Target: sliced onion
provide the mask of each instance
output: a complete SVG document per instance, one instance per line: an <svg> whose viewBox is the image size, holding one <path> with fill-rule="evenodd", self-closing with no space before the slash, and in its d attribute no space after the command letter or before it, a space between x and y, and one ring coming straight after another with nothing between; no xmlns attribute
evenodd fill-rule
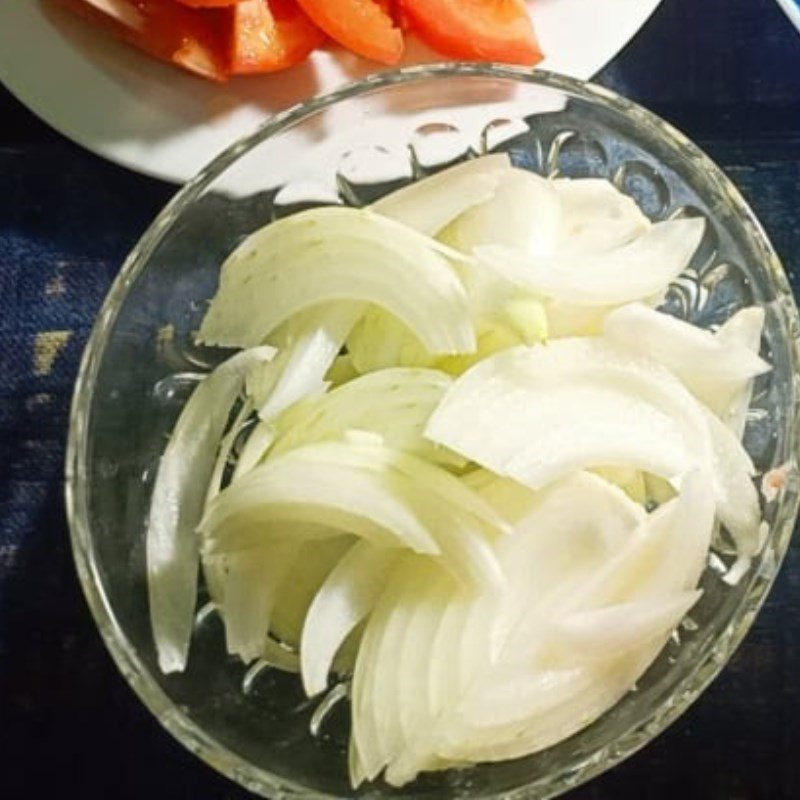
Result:
<svg viewBox="0 0 800 800"><path fill-rule="evenodd" d="M251 371L247 387L261 419L269 421L294 403L306 397L323 394L327 389L326 375L350 332L365 310L364 304L341 301L332 303L300 313L283 328L278 356L269 363Z"/></svg>
<svg viewBox="0 0 800 800"><path fill-rule="evenodd" d="M408 505L408 486L398 491L393 473L360 464L340 464L336 460L341 448L352 447L335 443L324 443L298 449L260 465L222 492L210 505L200 526L208 546L213 550L230 550L251 547L264 539L279 536L286 523L298 523L301 530L319 528L339 533L349 533L386 546L407 547L417 552L439 554L440 548L432 534Z"/></svg>
<svg viewBox="0 0 800 800"><path fill-rule="evenodd" d="M411 453L433 462L461 468L466 460L443 448L434 445L423 436L423 431L430 416L453 381L442 372L429 369L401 368L397 367L369 374L352 380L292 414L291 424L285 419L279 420L280 434L271 452L273 457L310 443L341 438L346 430L357 429L378 433L388 446Z"/></svg>
<svg viewBox="0 0 800 800"><path fill-rule="evenodd" d="M355 545L334 568L320 588L309 608L303 629L301 643L301 671L304 688L310 697L324 691L335 655L348 635L372 610L385 586L388 577L401 555L401 551L376 546L365 540Z"/></svg>
<svg viewBox="0 0 800 800"><path fill-rule="evenodd" d="M276 437L275 425L260 420L253 427L236 462L233 475L234 481L250 471L261 461L273 443Z"/></svg>
<svg viewBox="0 0 800 800"><path fill-rule="evenodd" d="M666 221L655 224L631 242L608 252L576 255L562 254L537 258L508 247L486 246L476 248L476 257L506 279L530 291L569 303L603 306L640 300L660 292L685 269L701 241L705 223L701 218Z"/></svg>
<svg viewBox="0 0 800 800"><path fill-rule="evenodd" d="M665 596L654 597L585 611L575 612L560 620L552 634L559 648L571 651L565 657L572 663L598 659L607 660L663 637L673 630L702 594L696 590Z"/></svg>
<svg viewBox="0 0 800 800"><path fill-rule="evenodd" d="M371 307L355 327L347 340L347 346L353 367L361 374L394 367L426 367L432 365L436 359L407 327L395 317L378 307Z"/></svg>
<svg viewBox="0 0 800 800"><path fill-rule="evenodd" d="M720 327L716 335L718 340L724 344L746 348L756 355L759 351L765 315L764 308L752 306L741 310L735 314ZM735 395L722 419L740 439L743 435L746 423L747 413L752 397L753 381L749 380Z"/></svg>
<svg viewBox="0 0 800 800"><path fill-rule="evenodd" d="M230 654L239 656L244 662L248 663L262 656L266 646L272 611L281 582L293 565L299 551L299 545L293 541L276 541L245 551L218 556L223 560L222 614L225 624L227 649Z"/></svg>
<svg viewBox="0 0 800 800"><path fill-rule="evenodd" d="M507 154L493 154L467 161L396 191L373 204L372 210L428 235L435 235L452 220L471 207L489 200L494 194L499 181L512 166Z"/></svg>
<svg viewBox="0 0 800 800"><path fill-rule="evenodd" d="M442 564L460 578L474 583L494 585L503 579L486 536L505 530L506 525L494 510L452 475L413 456L376 444L327 442L297 449L263 464L226 489L211 504L201 525L208 547L221 550L239 549L256 544L262 538L281 534L281 523L292 522L314 527L325 526L388 546L408 548L417 552L441 556Z"/></svg>
<svg viewBox="0 0 800 800"><path fill-rule="evenodd" d="M746 561L756 554L760 548L759 528L761 521L761 515L757 491L752 479L755 471L752 461L734 432L713 414L707 411L707 422L711 435L714 456L713 471L715 490L718 499L717 510L718 518L734 539L739 556Z"/></svg>
<svg viewBox="0 0 800 800"><path fill-rule="evenodd" d="M601 179L578 179L560 178L551 182L561 208L561 223L558 247L559 253L580 254L590 254L610 251L625 245L644 233L651 225L634 200L618 190L608 181Z"/></svg>
<svg viewBox="0 0 800 800"><path fill-rule="evenodd" d="M443 354L473 351L475 342L466 293L450 263L437 250L431 240L399 223L365 210L331 207L301 212L268 225L248 237L227 260L222 269L220 286L201 325L199 339L205 343L227 346L246 346L258 343L293 315L328 301L345 300L372 302L398 317L432 353Z"/></svg>
<svg viewBox="0 0 800 800"><path fill-rule="evenodd" d="M387 766L387 780L397 786L438 761L439 757L457 758L455 751L439 749L460 730L460 717L476 704L483 706L482 694L504 682L499 665L515 659L505 643L520 624L520 616L530 612L540 596L552 596L552 603L541 609L542 627L551 626L553 616L578 585L626 541L645 518L644 510L603 479L587 473L573 474L543 491L536 493L482 471L465 478L479 494L506 509L510 491L515 494L515 532L495 545L508 583L504 597L497 599L485 595L475 598L453 593L448 604L441 603L440 618L427 666L417 662L416 669L423 673L413 680L427 685L427 721L419 723L416 736L406 741L404 750ZM416 597L395 602L414 602ZM510 702L519 706L519 696Z"/></svg>
<svg viewBox="0 0 800 800"><path fill-rule="evenodd" d="M448 245L468 254L477 246L490 244L510 246L535 256L547 256L553 252L559 236L561 221L561 206L552 182L526 170L510 169L502 174L492 197L479 205L475 205L462 214L440 233L439 239Z"/></svg>
<svg viewBox="0 0 800 800"><path fill-rule="evenodd" d="M401 595L404 584L409 578L409 571L396 570L388 582L367 623L357 656L352 681L352 735L358 760L356 764L351 764L351 782L357 787L361 779L373 780L384 766L377 719L372 701L372 687L376 677L375 664L386 628L395 616L396 601Z"/></svg>
<svg viewBox="0 0 800 800"><path fill-rule="evenodd" d="M296 564L297 568L288 574L280 585L271 620L271 633L281 642L294 648L299 648L304 624L311 604L332 571L355 545L357 540L349 536L333 536L307 541L300 544Z"/></svg>
<svg viewBox="0 0 800 800"><path fill-rule="evenodd" d="M246 373L251 365L271 359L275 351L268 347L259 347L236 355L218 367L199 384L182 410L160 462L151 500L146 542L148 586L151 622L160 668L165 674L185 669L191 635L196 601L199 552L195 529L201 518L218 446L234 403L242 390Z"/></svg>
<svg viewBox="0 0 800 800"><path fill-rule="evenodd" d="M222 488L226 468L230 466L233 448L236 442L253 411L253 405L249 399L245 399L242 404L232 424L220 443L217 455L206 495L206 505L217 495ZM257 367L263 367L259 363Z"/></svg>
<svg viewBox="0 0 800 800"><path fill-rule="evenodd" d="M654 359L672 371L692 393L718 415L723 415L728 411L735 397L740 395L754 377L767 371L769 367L749 348L733 343L683 321L640 304L630 304L617 309L606 317L604 325L605 336L635 353Z"/></svg>
<svg viewBox="0 0 800 800"><path fill-rule="evenodd" d="M576 469L622 465L669 477L688 471L699 458L709 463L709 439L698 404L672 375L649 360L637 359L600 339L562 339L540 347L510 349L487 359L457 379L428 423L426 434L432 440L501 475L512 477L535 489Z"/></svg>

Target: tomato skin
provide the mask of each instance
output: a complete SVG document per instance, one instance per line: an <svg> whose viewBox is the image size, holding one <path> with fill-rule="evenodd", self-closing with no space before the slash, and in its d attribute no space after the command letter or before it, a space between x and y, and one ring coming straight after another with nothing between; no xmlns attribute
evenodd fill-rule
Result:
<svg viewBox="0 0 800 800"><path fill-rule="evenodd" d="M191 8L221 8L233 6L242 1L243 0L176 0L176 2Z"/></svg>
<svg viewBox="0 0 800 800"><path fill-rule="evenodd" d="M243 0L231 9L232 17L230 55L230 69L232 74L247 74L271 72L285 69L303 61L312 51L324 43L326 36L305 14L294 0Z"/></svg>
<svg viewBox="0 0 800 800"><path fill-rule="evenodd" d="M415 31L428 45L445 55L459 59L500 62L532 66L539 62L543 56L538 44L532 22L524 0L400 0L400 7Z"/></svg>
<svg viewBox="0 0 800 800"><path fill-rule="evenodd" d="M333 39L351 51L366 58L390 65L396 64L402 57L404 46L402 33L386 10L386 2L381 0L298 0L299 4L313 22Z"/></svg>
<svg viewBox="0 0 800 800"><path fill-rule="evenodd" d="M154 57L175 64L190 72L215 81L225 81L228 76L224 37L224 12L217 10L190 9L172 0L56 0L59 4L108 31L118 38Z"/></svg>

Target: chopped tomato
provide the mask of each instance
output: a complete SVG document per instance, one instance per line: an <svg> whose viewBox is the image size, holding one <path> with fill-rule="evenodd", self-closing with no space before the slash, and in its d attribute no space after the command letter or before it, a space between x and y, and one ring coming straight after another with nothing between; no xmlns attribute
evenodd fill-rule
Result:
<svg viewBox="0 0 800 800"><path fill-rule="evenodd" d="M401 7L419 36L434 49L453 58L533 65L543 59L525 0L400 0Z"/></svg>
<svg viewBox="0 0 800 800"><path fill-rule="evenodd" d="M231 11L233 17L230 59L231 72L235 74L259 73L277 71L301 62L317 47L325 41L325 35L305 14L295 0L242 0Z"/></svg>
<svg viewBox="0 0 800 800"><path fill-rule="evenodd" d="M241 0L178 0L176 1L191 8L210 8L229 7L243 1Z"/></svg>
<svg viewBox="0 0 800 800"><path fill-rule="evenodd" d="M221 24L225 21L219 11L209 10L189 9L171 0L58 0L58 2L93 22L102 26L119 38L155 57L176 64L189 71L221 82L227 78L227 61Z"/></svg>
<svg viewBox="0 0 800 800"><path fill-rule="evenodd" d="M403 54L403 36L390 15L385 9L387 3L374 0L298 0L301 7L316 24L332 38L353 52L364 57L387 64L396 64Z"/></svg>

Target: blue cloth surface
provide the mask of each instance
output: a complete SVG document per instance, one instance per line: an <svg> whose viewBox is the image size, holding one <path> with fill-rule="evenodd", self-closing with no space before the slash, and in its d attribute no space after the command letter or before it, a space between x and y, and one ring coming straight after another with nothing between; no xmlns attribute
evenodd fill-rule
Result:
<svg viewBox="0 0 800 800"><path fill-rule="evenodd" d="M174 189L101 161L48 130L0 88L0 384L0 800L55 797L65 791L88 800L112 798L245 798L245 793L198 762L160 729L117 673L98 637L74 576L62 499L62 475L69 400L79 358L97 310L124 256ZM667 0L634 42L598 77L600 82L645 104L680 127L720 163L754 206L783 258L796 289L800 286L794 270L800 259L800 38L773 0ZM713 800L793 800L800 795L800 559L793 549L763 613L732 663L695 706L665 734L630 761L569 796L575 800L674 798Z"/></svg>

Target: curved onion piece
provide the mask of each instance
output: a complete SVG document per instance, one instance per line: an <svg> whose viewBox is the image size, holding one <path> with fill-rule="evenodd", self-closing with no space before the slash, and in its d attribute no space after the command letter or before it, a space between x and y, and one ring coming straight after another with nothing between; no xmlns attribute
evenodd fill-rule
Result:
<svg viewBox="0 0 800 800"><path fill-rule="evenodd" d="M494 194L498 183L511 168L511 162L507 154L493 154L467 161L404 187L386 196L372 205L372 210L428 235L435 235L452 220L471 207L489 200Z"/></svg>
<svg viewBox="0 0 800 800"><path fill-rule="evenodd" d="M438 749L458 732L461 718L469 708L483 707L483 694L503 683L505 664L512 662L520 644L507 645L524 617L535 611L542 620L533 637L541 640L541 631L551 627L554 616L579 585L630 537L646 516L644 510L603 479L587 473L573 474L540 492L534 492L482 471L465 478L479 494L502 508L511 495L515 533L496 542L496 549L508 583L503 598L473 597L453 593L448 604L442 604L438 630L433 639L428 666L417 665L423 676L415 680L427 684L427 722L419 722L417 735L407 740L405 748L387 768L387 781L397 785L411 779L418 771L430 768L438 756L455 757L454 752ZM510 706L519 708L520 697L509 697ZM523 635L518 640L530 648L531 641ZM518 677L518 667L508 673ZM543 598L551 599L541 606Z"/></svg>
<svg viewBox="0 0 800 800"><path fill-rule="evenodd" d="M486 265L508 280L530 291L570 303L605 306L639 300L660 292L687 267L702 238L705 223L702 218L665 221L655 224L631 242L608 252L574 255L557 253L549 257L534 257L508 247L486 246L476 248L475 254Z"/></svg>
<svg viewBox="0 0 800 800"><path fill-rule="evenodd" d="M702 594L696 590L676 594L634 601L587 611L575 612L558 621L552 634L560 649L568 650L567 659L572 663L579 663L585 660L606 659L613 658L664 636L673 630Z"/></svg>
<svg viewBox="0 0 800 800"><path fill-rule="evenodd" d="M269 363L252 370L248 376L247 389L262 420L271 420L294 403L305 397L323 394L327 388L325 377L353 327L365 311L365 304L342 301L326 304L320 309L312 309L300 313L284 326L280 339L278 356Z"/></svg>
<svg viewBox="0 0 800 800"><path fill-rule="evenodd" d="M718 340L726 345L731 345L746 348L757 355L760 348L765 315L764 308L754 306L740 310L735 314L718 329L716 336ZM753 381L749 380L735 395L722 419L740 439L743 435L752 395Z"/></svg>
<svg viewBox="0 0 800 800"><path fill-rule="evenodd" d="M334 443L323 443L298 449L260 465L226 489L210 504L200 526L208 547L217 550L241 549L280 534L285 523L300 523L302 528L315 526L355 535L386 546L407 547L417 552L436 555L441 551L431 532L418 518L407 497L412 484L400 491L393 474L380 466L337 462L337 456L351 446Z"/></svg>
<svg viewBox="0 0 800 800"><path fill-rule="evenodd" d="M488 358L457 379L428 423L425 434L432 440L501 475L509 476L535 489L574 470L620 464L671 478L690 469L697 460L710 463L710 442L700 407L673 375L652 362L636 358L599 339L562 339L540 347L511 349Z"/></svg>
<svg viewBox="0 0 800 800"><path fill-rule="evenodd" d="M299 648L303 627L310 607L316 595L332 571L347 553L355 546L356 540L349 536L332 536L330 537L305 541L300 544L296 565L301 567L290 572L283 581L279 589L271 620L271 633L281 642L294 648Z"/></svg>
<svg viewBox="0 0 800 800"><path fill-rule="evenodd" d="M542 749L569 735L618 701L659 652L667 634L698 595L688 589L700 574L707 552L713 520L713 504L707 476L697 472L686 477L680 498L646 519L615 556L590 559L584 548L584 571L565 572L552 558L561 556L555 548L518 554L513 563L525 562L550 571L552 582L537 593L539 607L522 604L525 621L513 631L491 675L473 684L473 691L452 707L451 717L438 727L436 754L450 759L499 760ZM535 546L544 519L534 509L527 528L518 527L516 536L500 542L509 548L518 536L519 548ZM552 645L567 663L554 669ZM577 660L564 652L571 645L578 649ZM537 666L537 652L543 652L545 667ZM529 579L539 584L538 576L528 573Z"/></svg>
<svg viewBox="0 0 800 800"><path fill-rule="evenodd" d="M230 464L234 446L253 412L253 405L248 397L242 403L240 409L225 435L220 442L217 455L206 495L206 505L221 491L224 480L226 467Z"/></svg>
<svg viewBox="0 0 800 800"><path fill-rule="evenodd" d="M351 764L351 780L356 787L360 779L371 780L377 776L384 765L377 721L372 696L372 685L378 678L375 666L381 664L378 656L387 627L402 614L397 613L397 600L401 596L404 585L414 576L408 569L396 569L389 579L383 592L368 619L357 656L353 674L351 692L352 730L351 734L357 756L357 764Z"/></svg>
<svg viewBox="0 0 800 800"><path fill-rule="evenodd" d="M706 416L713 446L714 458L713 476L717 501L717 513L719 520L727 529L735 541L740 558L747 560L758 552L760 545L759 527L761 522L761 515L757 491L752 479L755 470L752 461L734 432L713 414L707 411Z"/></svg>
<svg viewBox="0 0 800 800"><path fill-rule="evenodd" d="M436 359L422 344L416 336L398 319L379 307L371 307L353 330L347 340L348 353L357 372L362 374L394 367L427 367L433 364Z"/></svg>
<svg viewBox="0 0 800 800"><path fill-rule="evenodd" d="M301 656L301 672L305 691L310 697L320 693L326 688L328 675L336 653L348 635L371 611L384 588L389 574L398 562L400 551L376 546L365 540L357 544L337 564L320 588L309 608L303 629L300 648Z"/></svg>
<svg viewBox="0 0 800 800"><path fill-rule="evenodd" d="M263 464L223 491L210 506L200 527L210 547L229 549L254 543L249 527L258 525L255 537L270 537L281 531L275 524L289 521L328 526L388 546L405 547L420 553L441 555L442 564L459 576L477 585L499 583L501 575L486 535L504 531L507 525L492 508L449 473L415 457L372 442L325 442L297 449Z"/></svg>
<svg viewBox="0 0 800 800"><path fill-rule="evenodd" d="M643 652L606 662L597 667L584 667L586 672L559 676L562 683L558 693L553 692L551 682L541 682L539 674L525 676L517 684L509 683L508 690L516 693L520 698L529 693L528 704L538 699L541 705L534 717L500 729L494 728L483 729L468 721L466 729L452 737L453 741L440 745L439 755L447 758L470 761L496 761L516 758L543 750L567 738L587 726L623 698L662 648L664 642L660 641ZM528 688L528 683L535 680L533 693Z"/></svg>
<svg viewBox="0 0 800 800"><path fill-rule="evenodd" d="M265 652L272 611L281 583L293 565L299 552L299 545L293 541L275 541L250 550L218 556L224 561L224 576L221 611L225 625L227 649L230 654L237 655L246 663L261 657Z"/></svg>
<svg viewBox="0 0 800 800"><path fill-rule="evenodd" d="M436 243L407 227L369 211L339 207L328 207L299 213L270 224L248 237L223 264L220 286L201 325L198 339L210 345L245 346L258 343L295 314L328 301L346 300L372 302L398 317L433 354L469 352L476 346L465 289L450 264L436 249Z"/></svg>
<svg viewBox="0 0 800 800"><path fill-rule="evenodd" d="M438 237L444 243L468 255L477 245L505 245L536 256L546 256L552 254L559 236L561 220L561 205L551 182L527 170L512 168L502 174L492 198L467 210L451 223Z"/></svg>
<svg viewBox="0 0 800 800"><path fill-rule="evenodd" d="M561 207L561 224L558 248L560 253L587 254L605 252L621 247L644 233L652 225L633 199L619 191L605 179L578 179L560 178L553 181L552 185Z"/></svg>
<svg viewBox="0 0 800 800"><path fill-rule="evenodd" d="M428 722L427 680L432 654L429 650L437 638L442 612L449 600L459 590L432 564L415 559L404 562L403 573L393 587L393 612L381 620L381 624L374 629L375 642L371 657L371 674L366 697L368 701L363 707L368 719L362 719L363 729L374 732L374 738L368 745L368 756L364 761L365 775L372 780L387 765L387 779L391 781L391 768L397 757L419 738ZM451 653L449 667L459 669L458 653Z"/></svg>
<svg viewBox="0 0 800 800"><path fill-rule="evenodd" d="M423 431L428 419L453 381L450 377L437 370L398 367L379 371L355 379L333 390L326 395L298 410L289 426L279 419L280 433L270 455L274 457L309 443L341 438L346 431L354 429L374 432L380 435L387 446L408 452L436 463L461 467L466 463L463 458L433 444L423 437Z"/></svg>
<svg viewBox="0 0 800 800"><path fill-rule="evenodd" d="M698 470L684 477L679 495L648 516L625 546L602 566L570 599L568 611L619 604L634 598L660 597L666 594L690 591L696 586L705 566L714 522L714 506L709 476Z"/></svg>
<svg viewBox="0 0 800 800"><path fill-rule="evenodd" d="M671 370L693 394L720 417L728 411L735 397L739 395L754 377L769 370L769 366L749 348L729 342L722 338L688 323L640 304L629 304L614 311L605 318L604 333L607 338L639 355L650 357Z"/></svg>
<svg viewBox="0 0 800 800"><path fill-rule="evenodd" d="M276 435L275 428L273 424L259 420L252 429L236 461L232 481L236 480L253 469L259 463L275 441Z"/></svg>
<svg viewBox="0 0 800 800"><path fill-rule="evenodd" d="M406 743L414 740L427 723L430 714L428 678L433 647L437 639L443 612L457 587L432 564L419 572L417 590L413 597L413 612L403 636L397 668L399 677L396 696L399 701L398 705L400 727L402 732L402 743L390 756L390 763L404 747Z"/></svg>
<svg viewBox="0 0 800 800"><path fill-rule="evenodd" d="M583 305L550 298L544 302L548 323L548 333L551 338L557 338L581 336L602 336L605 319L608 315L621 306L617 304L609 305ZM661 291L649 297L643 298L640 302L649 307L654 308L659 306L664 302L665 291Z"/></svg>
<svg viewBox="0 0 800 800"><path fill-rule="evenodd" d="M151 622L160 667L163 673L181 671L185 668L193 622L196 600L199 551L195 529L202 515L205 498L213 470L217 449L234 403L242 390L246 373L252 365L272 358L274 349L260 346L236 355L219 366L198 385L182 410L160 462L151 500L146 546L149 599Z"/></svg>

